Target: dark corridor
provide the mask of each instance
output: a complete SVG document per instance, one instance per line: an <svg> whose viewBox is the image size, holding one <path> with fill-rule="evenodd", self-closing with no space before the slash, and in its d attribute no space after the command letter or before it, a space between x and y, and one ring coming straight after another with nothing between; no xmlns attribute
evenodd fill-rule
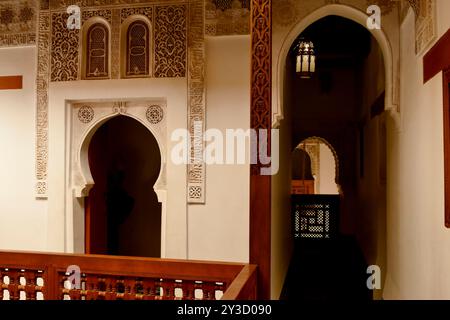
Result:
<svg viewBox="0 0 450 320"><path fill-rule="evenodd" d="M301 301L310 302L314 301L319 302L330 302L338 300L357 301L367 301L371 300L371 293L366 286L366 282L369 275L366 274L367 266L361 251L356 240L352 237L339 235L334 239L328 241L318 240L307 240L296 246L281 296L281 300Z"/></svg>
<svg viewBox="0 0 450 320"><path fill-rule="evenodd" d="M285 300L329 302L337 300L366 301L371 299L371 292L367 289L366 281L369 275L366 274L367 266L360 248L355 238L339 234L339 195L292 195L291 202L292 212L293 234L295 244L293 256L285 283L281 298Z"/></svg>

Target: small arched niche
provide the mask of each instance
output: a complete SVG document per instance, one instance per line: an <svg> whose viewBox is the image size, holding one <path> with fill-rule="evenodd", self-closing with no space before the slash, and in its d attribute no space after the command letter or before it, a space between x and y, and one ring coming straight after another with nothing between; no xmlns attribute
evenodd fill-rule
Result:
<svg viewBox="0 0 450 320"><path fill-rule="evenodd" d="M309 190L313 190L313 192L307 192L313 194L340 194L339 177L339 163L337 154L332 145L324 139L320 137L309 137L299 143L292 153L292 178L293 184L299 184L299 182L295 183L296 180L303 180L298 177L300 172L307 173L310 169L311 177L305 174L305 181L311 181L309 184L313 183L313 187L309 187ZM299 161L306 157L299 157L300 150L310 158L306 162L307 166L309 165L311 169L305 168L305 161Z"/></svg>
<svg viewBox="0 0 450 320"><path fill-rule="evenodd" d="M121 25L120 39L121 65L121 78L136 78L151 77L153 59L152 54L152 26L150 20L146 17L142 15L130 15Z"/></svg>
<svg viewBox="0 0 450 320"><path fill-rule="evenodd" d="M100 17L93 17L83 23L82 31L81 54L82 67L81 70L81 78L84 80L109 79L111 72L111 26L106 20Z"/></svg>

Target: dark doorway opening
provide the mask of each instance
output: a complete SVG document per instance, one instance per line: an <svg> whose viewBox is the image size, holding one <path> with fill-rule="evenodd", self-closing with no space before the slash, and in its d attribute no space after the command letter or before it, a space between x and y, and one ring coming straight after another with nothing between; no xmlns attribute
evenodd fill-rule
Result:
<svg viewBox="0 0 450 320"><path fill-rule="evenodd" d="M146 127L135 119L125 116L117 116L104 123L96 132L92 138L88 152L90 168L95 184L86 199L85 226L85 253L132 256L161 257L161 206L153 189L155 183L159 175L161 164L160 152L156 139Z"/></svg>
<svg viewBox="0 0 450 320"><path fill-rule="evenodd" d="M375 38L361 25L348 19L337 16L327 16L317 21L304 30L293 43L286 62L285 96L286 130L290 131L290 150L309 137L321 137L331 145L339 161L336 183L339 187L338 194L328 194L318 191L310 192L306 189L291 196L291 215L293 254L281 298L289 300L307 301L359 300L382 299L382 288L370 289L366 282L369 277L367 266L376 265L381 269L381 284L387 267L386 258L386 121L384 111L385 79L383 54ZM305 53L299 49L302 43L313 43L315 67L309 77L302 77L297 70L298 61L303 61ZM286 168L296 168L291 154L280 155L280 167L284 164ZM317 185L317 172L310 178L302 181ZM292 180L285 183L293 183L297 178L294 174ZM325 212L329 217L329 225L325 217ZM325 166L320 160L320 169Z"/></svg>

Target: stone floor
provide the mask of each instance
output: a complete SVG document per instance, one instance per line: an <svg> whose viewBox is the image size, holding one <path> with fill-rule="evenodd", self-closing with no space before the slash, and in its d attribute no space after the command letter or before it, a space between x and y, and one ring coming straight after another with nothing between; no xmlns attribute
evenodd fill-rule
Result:
<svg viewBox="0 0 450 320"><path fill-rule="evenodd" d="M366 281L369 276L366 272L367 268L364 258L356 240L351 237L338 236L335 240L324 241L320 240L308 240L297 243L280 299L294 301L306 301L329 302L338 300L357 301L370 301L372 292L367 289Z"/></svg>

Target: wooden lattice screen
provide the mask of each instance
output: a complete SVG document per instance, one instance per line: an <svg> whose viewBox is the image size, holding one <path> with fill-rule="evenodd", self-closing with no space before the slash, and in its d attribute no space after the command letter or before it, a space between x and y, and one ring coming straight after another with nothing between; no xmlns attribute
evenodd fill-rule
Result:
<svg viewBox="0 0 450 320"><path fill-rule="evenodd" d="M292 203L292 219L294 239L331 239L335 238L338 232L339 210L339 195L291 195Z"/></svg>

